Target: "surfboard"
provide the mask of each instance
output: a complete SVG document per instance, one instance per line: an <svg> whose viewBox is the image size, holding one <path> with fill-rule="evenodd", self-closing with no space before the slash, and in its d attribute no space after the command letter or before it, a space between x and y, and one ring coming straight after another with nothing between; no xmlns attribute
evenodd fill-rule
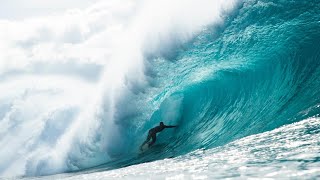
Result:
<svg viewBox="0 0 320 180"><path fill-rule="evenodd" d="M167 144L155 144L150 147L149 148L148 144L146 144L140 149L140 153L139 154L157 153L161 153L163 149Z"/></svg>
<svg viewBox="0 0 320 180"><path fill-rule="evenodd" d="M140 153L146 152L149 148L148 144L147 143L140 148Z"/></svg>

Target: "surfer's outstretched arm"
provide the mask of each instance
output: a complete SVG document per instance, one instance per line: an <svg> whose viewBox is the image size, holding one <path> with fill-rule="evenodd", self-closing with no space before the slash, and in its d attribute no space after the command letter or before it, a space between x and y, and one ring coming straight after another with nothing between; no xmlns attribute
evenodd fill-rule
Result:
<svg viewBox="0 0 320 180"><path fill-rule="evenodd" d="M165 126L165 128L174 128L178 126L176 126Z"/></svg>

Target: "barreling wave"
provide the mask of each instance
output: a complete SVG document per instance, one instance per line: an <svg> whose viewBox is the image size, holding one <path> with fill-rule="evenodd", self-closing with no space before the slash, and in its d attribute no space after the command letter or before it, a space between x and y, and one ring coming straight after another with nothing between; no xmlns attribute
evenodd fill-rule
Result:
<svg viewBox="0 0 320 180"><path fill-rule="evenodd" d="M315 2L281 2L245 1L229 18L223 26L212 26L203 31L189 43L175 50L174 57L153 59L150 60L155 74L159 75L157 80L163 90L152 99L149 106L161 102L160 106L153 114L150 120L142 124L142 130L137 132L138 142L142 142L147 130L162 120L169 124L179 124L179 129L166 132L159 135L158 142L166 144L161 151L150 155L149 159L159 159L183 154L196 149L216 147L249 135L263 132L319 114L319 87L320 63L319 32L320 28L318 11L320 6Z"/></svg>
<svg viewBox="0 0 320 180"><path fill-rule="evenodd" d="M209 16L196 23L197 28L189 28L194 25L187 20L181 21L180 16L174 22L181 22L179 26L169 26L167 33L154 35L148 31L158 31L150 28L131 40L124 38L115 47L117 54L111 58L115 60L125 58L133 61L110 62L105 66L112 66L104 71L98 89L98 95L94 95L94 102L88 107L69 109L61 107L70 119L81 110L81 119L89 118L89 120L75 120L66 126L49 121L45 125L46 132L55 127L60 135L56 137L60 142L53 157L34 158L38 153L33 154L26 165L26 175L38 175L69 171L81 170L103 164L100 168L112 169L138 163L182 155L197 149L217 147L246 136L271 130L281 126L319 115L320 99L320 1L281 1L248 0L235 3L227 11L226 7L219 9L219 18L210 21ZM159 123L163 121L167 124L177 124L180 128L167 130L159 135L157 139L158 148L151 150L143 156L138 156L138 147L144 141L148 130ZM45 131L40 139L50 144L56 144L56 140L46 136ZM136 32L144 21L138 18L131 32ZM86 127L84 132L72 134L75 129ZM130 43L139 42L138 48L132 48ZM159 24L147 24L163 30ZM188 15L189 21L198 19ZM68 144L62 154L60 148ZM132 34L127 31L125 37L129 38ZM117 75L114 81L109 76ZM221 3L216 6L227 6ZM129 63L124 67L123 63ZM200 13L199 17L205 16Z"/></svg>
<svg viewBox="0 0 320 180"><path fill-rule="evenodd" d="M175 130L167 130L156 139L160 147L137 159L134 155L100 166L105 169L120 167L142 162L178 156L200 148L207 149L223 145L227 143L246 136L267 131L314 116L319 116L320 54L319 35L320 25L319 6L317 2L297 1L286 2L278 1L244 1L227 19L223 25L215 26L210 26L197 35L193 40L175 49L171 56L152 57L148 59L148 63L152 64L151 74L155 75L156 85L162 89L155 94L145 106L150 108L154 106L160 107L153 111L150 120L141 119L137 117L134 122L130 116L127 120L131 122L133 131L127 131L128 127L120 123L126 133L125 140L136 142L130 148L137 148L146 136L146 132L160 121L170 124L178 124L179 128Z"/></svg>

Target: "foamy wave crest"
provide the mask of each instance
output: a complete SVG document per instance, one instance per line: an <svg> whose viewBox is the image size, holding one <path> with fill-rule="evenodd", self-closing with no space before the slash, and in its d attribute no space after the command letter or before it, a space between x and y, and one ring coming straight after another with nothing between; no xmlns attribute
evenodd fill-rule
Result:
<svg viewBox="0 0 320 180"><path fill-rule="evenodd" d="M149 119L154 110L160 103L151 106L147 103L151 95L156 93L158 88L154 81L156 75L152 71L152 63L147 61L147 57L174 57L174 49L193 38L196 34L208 25L223 23L224 16L236 5L236 0L222 1L197 0L161 1L150 0L146 1L113 0L106 2L99 2L85 9L78 9L70 10L62 14L43 17L26 19L22 21L0 20L1 39L0 46L0 59L0 146L0 174L4 176L21 175L42 175L77 170L98 165L134 151L131 147L135 142L130 141L128 131L134 135L135 127L144 124L134 121L135 117L142 119ZM128 116L132 117L132 122L128 122Z"/></svg>

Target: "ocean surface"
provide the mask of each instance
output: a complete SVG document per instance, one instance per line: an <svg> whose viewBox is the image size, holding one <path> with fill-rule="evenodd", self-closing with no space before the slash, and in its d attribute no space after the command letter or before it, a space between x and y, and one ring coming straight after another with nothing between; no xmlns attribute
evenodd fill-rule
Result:
<svg viewBox="0 0 320 180"><path fill-rule="evenodd" d="M270 178L293 179L320 179L320 0L229 0L211 1L207 0L147 1L113 0L107 2L101 1L83 9L70 10L60 14L14 21L0 20L0 39L0 94L0 178L7 179L178 179ZM178 125L178 128L166 129L157 136L156 144L141 154L139 147L147 137L148 130L157 125L161 121L168 125Z"/></svg>

